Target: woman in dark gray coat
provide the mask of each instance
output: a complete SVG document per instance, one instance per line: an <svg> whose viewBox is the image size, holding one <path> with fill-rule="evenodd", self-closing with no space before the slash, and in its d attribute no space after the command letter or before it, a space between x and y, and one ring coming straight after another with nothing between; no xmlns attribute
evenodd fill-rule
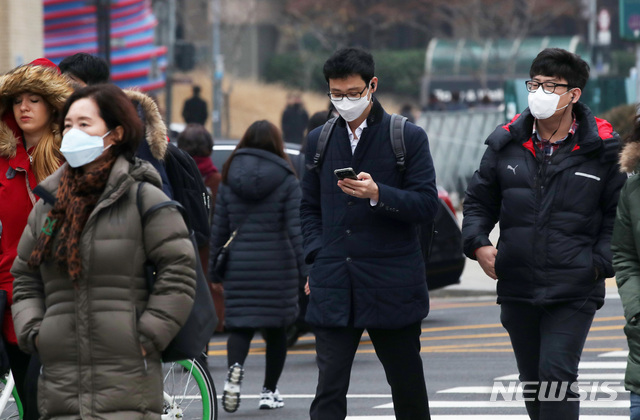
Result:
<svg viewBox="0 0 640 420"><path fill-rule="evenodd" d="M278 129L268 121L257 121L250 126L223 167L222 182L217 195L211 241L212 258L235 231L236 235L229 246L229 258L223 280L212 275L213 282L224 281L225 326L230 332L227 347L229 369L223 393L223 408L228 412L236 412L240 401L240 387L243 375L243 365L249 350L250 342L256 329L264 329L267 346L265 379L259 405L261 409L281 408L284 404L277 389L277 383L283 369L286 356L286 327L294 322L297 315L298 289L301 281L306 281L307 269L304 263L299 213L301 193L292 165L284 151L284 144Z"/></svg>

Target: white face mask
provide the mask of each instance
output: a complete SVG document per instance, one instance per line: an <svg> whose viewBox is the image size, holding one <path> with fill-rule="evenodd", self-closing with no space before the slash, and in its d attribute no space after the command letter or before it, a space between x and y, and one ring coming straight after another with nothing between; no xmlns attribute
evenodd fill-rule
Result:
<svg viewBox="0 0 640 420"><path fill-rule="evenodd" d="M528 103L531 114L537 119L546 119L552 116L556 111L561 110L567 107L570 103L560 108L556 108L559 102L561 96L563 96L571 91L570 90L561 95L553 93L549 94L544 92L541 85L535 92L530 92L528 96Z"/></svg>
<svg viewBox="0 0 640 420"><path fill-rule="evenodd" d="M63 155L71 167L75 168L83 166L94 161L109 147L105 148L103 139L110 133L110 131L102 136L93 136L79 129L72 128L63 136L60 151Z"/></svg>
<svg viewBox="0 0 640 420"><path fill-rule="evenodd" d="M348 99L344 97L340 100L331 99L331 101L340 115L345 121L349 122L353 121L362 115L365 110L370 102L369 97L368 99L369 90L367 90L367 95L363 96L357 100L353 101Z"/></svg>

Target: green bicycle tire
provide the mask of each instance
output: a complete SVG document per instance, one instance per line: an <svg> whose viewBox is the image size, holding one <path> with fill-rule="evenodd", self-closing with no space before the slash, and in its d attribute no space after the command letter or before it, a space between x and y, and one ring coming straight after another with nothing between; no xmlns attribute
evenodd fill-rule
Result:
<svg viewBox="0 0 640 420"><path fill-rule="evenodd" d="M193 359L191 360L182 360L175 362L191 375L199 391L202 403L202 420L217 420L218 414L216 392L214 384L207 367L202 364L198 359Z"/></svg>
<svg viewBox="0 0 640 420"><path fill-rule="evenodd" d="M24 414L23 411L23 407L15 386L14 386L12 390L12 395L16 404L17 410L18 408L19 419L22 419ZM1 382L6 385L6 380L4 376L3 375L0 379Z"/></svg>

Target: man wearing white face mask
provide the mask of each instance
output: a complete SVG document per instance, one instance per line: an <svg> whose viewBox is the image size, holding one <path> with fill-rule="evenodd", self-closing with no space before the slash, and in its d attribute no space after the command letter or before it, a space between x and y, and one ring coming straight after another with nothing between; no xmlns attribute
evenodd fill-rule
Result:
<svg viewBox="0 0 640 420"><path fill-rule="evenodd" d="M340 116L324 147L324 159L304 175L301 217L306 262L312 265L308 281L309 299L306 320L314 327L319 376L316 394L310 410L311 420L343 420L346 416L346 397L352 363L365 328L384 367L392 393L396 418L403 420L426 420L430 417L420 349L421 320L428 315L429 305L424 266L416 225L431 222L436 214L438 203L434 169L425 131L408 122L404 127L405 158L404 171L398 170L390 135L390 117L373 95L378 86L373 57L362 49L347 48L338 51L326 61L323 70L331 100ZM315 155L321 148L318 144L322 126L309 133L306 155L307 166L312 165ZM357 179L337 179L334 170L347 167L354 168Z"/></svg>
<svg viewBox="0 0 640 420"><path fill-rule="evenodd" d="M589 65L578 56L559 48L548 48L539 53L532 63L526 87L529 92L529 107L507 124L496 129L486 140L487 148L479 167L468 186L464 202L463 237L465 254L478 262L488 276L497 281L498 302L501 306L501 322L509 334L520 374L528 399L525 403L530 418L537 420L577 420L579 415L579 396L576 384L580 356L595 313L604 303L605 279L614 275L610 245L619 192L626 178L618 169L619 137L609 122L594 117L588 107L578 102L589 77ZM498 249L488 238L496 222L500 222L500 238Z"/></svg>

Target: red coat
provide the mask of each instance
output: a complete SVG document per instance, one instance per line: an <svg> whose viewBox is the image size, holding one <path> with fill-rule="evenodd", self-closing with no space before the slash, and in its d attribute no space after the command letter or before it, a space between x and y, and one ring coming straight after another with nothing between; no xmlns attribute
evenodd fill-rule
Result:
<svg viewBox="0 0 640 420"><path fill-rule="evenodd" d="M13 326L11 311L13 283L13 278L10 271L17 252L17 246L27 222L28 216L38 197L33 195L32 190L36 185L36 179L31 167L29 155L19 139L14 158L0 157L0 221L2 225L2 232L0 238L0 290L7 291L7 303L3 321L2 330L4 337L9 343L17 344L16 338Z"/></svg>
<svg viewBox="0 0 640 420"><path fill-rule="evenodd" d="M8 297L2 328L3 335L9 343L16 344L11 311L13 282L10 272L17 250L17 246L27 222L29 214L37 199L31 191L36 185L36 179L32 169L29 155L22 141L22 133L14 118L10 99L23 92L31 92L39 95L59 113L72 90L69 80L66 76L60 75L59 70L54 64L45 59L38 59L29 64L18 67L0 76L0 149L0 222L2 226L2 233L0 237L0 290L6 290ZM57 145L60 141L60 134L57 129L55 133Z"/></svg>

